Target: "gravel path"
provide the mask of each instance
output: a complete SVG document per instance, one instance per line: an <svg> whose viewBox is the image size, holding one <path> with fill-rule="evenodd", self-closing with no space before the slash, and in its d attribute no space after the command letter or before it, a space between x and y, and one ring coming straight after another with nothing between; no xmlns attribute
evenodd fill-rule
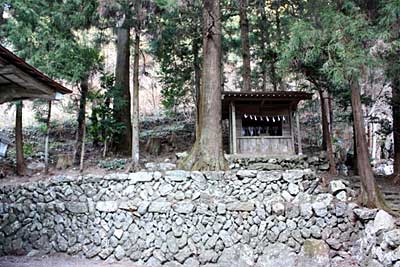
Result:
<svg viewBox="0 0 400 267"><path fill-rule="evenodd" d="M56 255L42 257L36 256L32 257L24 256L12 256L0 257L0 267L142 267L144 266L135 265L131 262L122 262L108 263L103 261L91 260L73 257L71 257L64 255L54 254Z"/></svg>

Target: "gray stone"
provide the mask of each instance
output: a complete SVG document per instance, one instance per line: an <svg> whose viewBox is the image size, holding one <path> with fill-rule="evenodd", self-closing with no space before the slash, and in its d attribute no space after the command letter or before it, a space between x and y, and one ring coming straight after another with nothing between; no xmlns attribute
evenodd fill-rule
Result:
<svg viewBox="0 0 400 267"><path fill-rule="evenodd" d="M222 203L218 203L217 206L217 214L223 215L226 214L226 205Z"/></svg>
<svg viewBox="0 0 400 267"><path fill-rule="evenodd" d="M268 267L283 266L287 267L292 266L296 266L297 259L297 255L287 246L280 243L276 243L266 246L263 251L263 254L259 256L257 263L256 262L255 267Z"/></svg>
<svg viewBox="0 0 400 267"><path fill-rule="evenodd" d="M301 203L300 206L300 212L301 216L307 219L311 218L313 215L313 209L312 204L308 203Z"/></svg>
<svg viewBox="0 0 400 267"><path fill-rule="evenodd" d="M120 240L122 238L124 231L121 229L115 229L114 232L114 236L118 239Z"/></svg>
<svg viewBox="0 0 400 267"><path fill-rule="evenodd" d="M282 179L289 183L294 183L302 179L305 174L305 171L303 170L288 170L282 173Z"/></svg>
<svg viewBox="0 0 400 267"><path fill-rule="evenodd" d="M356 216L359 218L364 221L370 220L374 219L376 215L378 210L376 209L361 208L357 208L352 211L356 214Z"/></svg>
<svg viewBox="0 0 400 267"><path fill-rule="evenodd" d="M100 201L96 203L96 210L103 212L113 212L117 211L119 207L119 203L116 201Z"/></svg>
<svg viewBox="0 0 400 267"><path fill-rule="evenodd" d="M270 183L271 182L280 180L282 177L282 173L277 171L261 171L257 173L257 180L264 182Z"/></svg>
<svg viewBox="0 0 400 267"><path fill-rule="evenodd" d="M374 221L374 228L376 232L383 230L391 230L395 228L395 219L390 214L385 211L381 210L379 210L376 215Z"/></svg>
<svg viewBox="0 0 400 267"><path fill-rule="evenodd" d="M130 173L128 178L130 181L130 183L134 184L142 182L151 182L154 178L153 173L149 172L136 172L134 173Z"/></svg>
<svg viewBox="0 0 400 267"><path fill-rule="evenodd" d="M84 202L69 202L68 204L67 202L65 206L68 211L72 213L86 213L88 212L88 208L86 203Z"/></svg>
<svg viewBox="0 0 400 267"><path fill-rule="evenodd" d="M180 182L186 181L187 178L190 177L190 173L186 171L180 170L174 170L170 171L166 171L165 174L165 179L169 181Z"/></svg>
<svg viewBox="0 0 400 267"><path fill-rule="evenodd" d="M217 260L218 256L217 252L216 252L212 250L203 250L205 251L201 251L198 258L201 265L211 262L215 262Z"/></svg>
<svg viewBox="0 0 400 267"><path fill-rule="evenodd" d="M343 202L347 201L347 195L346 191L340 191L340 192L336 194L336 198L341 201Z"/></svg>
<svg viewBox="0 0 400 267"><path fill-rule="evenodd" d="M87 251L86 250L85 256L88 258L93 258L98 255L101 251L101 247L97 246L94 246L91 248Z"/></svg>
<svg viewBox="0 0 400 267"><path fill-rule="evenodd" d="M171 209L171 203L166 201L153 201L148 208L148 212L157 213L168 213Z"/></svg>
<svg viewBox="0 0 400 267"><path fill-rule="evenodd" d="M227 204L227 210L232 211L251 211L255 210L255 204L252 202L245 202L235 201L237 202L232 202Z"/></svg>
<svg viewBox="0 0 400 267"><path fill-rule="evenodd" d="M227 231L223 230L219 232L219 236L223 242L225 247L228 248L232 246L233 245L233 241L230 234Z"/></svg>
<svg viewBox="0 0 400 267"><path fill-rule="evenodd" d="M113 252L114 252L114 248L110 247L108 247L104 249L97 255L103 260L105 260L110 257Z"/></svg>
<svg viewBox="0 0 400 267"><path fill-rule="evenodd" d="M272 211L277 215L283 215L285 212L285 206L284 204L280 202L277 202L272 204Z"/></svg>
<svg viewBox="0 0 400 267"><path fill-rule="evenodd" d="M341 191L346 190L346 186L344 182L340 180L332 180L329 184L329 191L334 195Z"/></svg>
<svg viewBox="0 0 400 267"><path fill-rule="evenodd" d="M167 246L169 251L174 254L176 254L179 250L179 249L176 238L172 235L168 235L166 243Z"/></svg>
<svg viewBox="0 0 400 267"><path fill-rule="evenodd" d="M299 186L293 183L289 183L288 187L288 191L291 195L295 196L296 195L300 192Z"/></svg>
<svg viewBox="0 0 400 267"><path fill-rule="evenodd" d="M397 229L387 232L384 233L383 240L391 247L395 248L399 246L400 246L400 229Z"/></svg>
<svg viewBox="0 0 400 267"><path fill-rule="evenodd" d="M316 215L320 217L325 217L328 213L328 211L326 203L322 202L314 202L312 205L312 207Z"/></svg>
<svg viewBox="0 0 400 267"><path fill-rule="evenodd" d="M164 197L165 196L166 196L171 192L173 191L173 186L171 184L167 183L166 184L162 184L159 189L160 195Z"/></svg>
<svg viewBox="0 0 400 267"><path fill-rule="evenodd" d="M239 244L241 245L236 245L233 247L224 249L218 261L218 266L225 267L233 266L248 267L254 266L255 262L255 254L253 249L248 245L244 244Z"/></svg>
<svg viewBox="0 0 400 267"><path fill-rule="evenodd" d="M189 248L188 246L187 246L180 250L179 251L179 252L175 254L175 258L178 262L183 263L191 256L193 255L193 253Z"/></svg>
<svg viewBox="0 0 400 267"><path fill-rule="evenodd" d="M118 261L123 259L125 257L126 253L122 246L117 246L115 250L114 255L115 257Z"/></svg>
<svg viewBox="0 0 400 267"><path fill-rule="evenodd" d="M183 266L186 267L199 267L200 265L200 264L197 259L190 257L192 258L188 258L184 263Z"/></svg>
<svg viewBox="0 0 400 267"><path fill-rule="evenodd" d="M246 178L255 178L257 174L257 171L255 170L239 170L236 175L241 179Z"/></svg>
<svg viewBox="0 0 400 267"><path fill-rule="evenodd" d="M150 202L148 201L141 201L138 208L138 212L140 215L144 215L147 211L150 204Z"/></svg>
<svg viewBox="0 0 400 267"><path fill-rule="evenodd" d="M323 240L309 239L304 241L303 246L301 252L299 256L299 266L325 267L330 265L330 259L329 255L330 251L329 247Z"/></svg>
<svg viewBox="0 0 400 267"><path fill-rule="evenodd" d="M194 211L194 207L193 203L189 202L185 202L181 201L173 205L173 210L174 208L175 212L183 214L189 214L193 212Z"/></svg>

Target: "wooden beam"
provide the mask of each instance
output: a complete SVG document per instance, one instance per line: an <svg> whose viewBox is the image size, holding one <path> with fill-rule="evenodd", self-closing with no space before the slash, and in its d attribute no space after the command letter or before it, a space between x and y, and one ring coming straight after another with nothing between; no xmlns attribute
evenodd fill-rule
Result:
<svg viewBox="0 0 400 267"><path fill-rule="evenodd" d="M51 94L45 94L42 92L38 90L27 90L24 88L22 88L13 84L8 84L10 85L0 85L0 104L11 101L21 100L39 98L51 100L55 99L55 93Z"/></svg>
<svg viewBox="0 0 400 267"><path fill-rule="evenodd" d="M293 127L294 129L293 120L293 112L291 111L289 111L289 117L291 132L291 138L292 144L291 151L292 149L292 154L295 154L294 141L294 131Z"/></svg>
<svg viewBox="0 0 400 267"><path fill-rule="evenodd" d="M31 75L19 69L13 65L7 65L5 66L0 68L0 75L21 87L25 88L28 90L32 89L36 89L41 91L45 94L53 95L56 91L52 88L32 77Z"/></svg>

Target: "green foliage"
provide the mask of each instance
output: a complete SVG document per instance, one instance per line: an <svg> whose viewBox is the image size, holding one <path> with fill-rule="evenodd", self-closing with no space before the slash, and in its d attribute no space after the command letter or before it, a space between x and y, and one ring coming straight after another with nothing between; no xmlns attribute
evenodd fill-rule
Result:
<svg viewBox="0 0 400 267"><path fill-rule="evenodd" d="M162 103L165 108L170 111L174 110L180 106L188 106L192 105L196 97L195 78L194 73L196 65L200 66L200 56L202 42L201 31L201 4L199 0L188 1L187 6L182 6L178 8L170 8L176 5L175 1L167 0L162 1L156 1L159 6L162 10L158 16L153 18L149 26L150 30L157 33L154 37L151 43L150 52L155 55L160 65L160 77L162 84Z"/></svg>
<svg viewBox="0 0 400 267"><path fill-rule="evenodd" d="M125 169L127 162L127 160L125 159L114 159L112 160L101 160L98 162L98 166L104 169L109 170L121 170Z"/></svg>
<svg viewBox="0 0 400 267"><path fill-rule="evenodd" d="M91 0L82 0L58 2L46 0L31 1L29 0L3 0L8 4L9 12L12 16L6 20L5 24L1 26L6 35L6 42L12 45L18 55L26 59L33 65L53 78L63 79L73 83L80 81L83 77L87 76L94 70L99 68L99 64L102 60L95 40L90 40L82 36L87 36L87 31L97 18L97 1Z"/></svg>
<svg viewBox="0 0 400 267"><path fill-rule="evenodd" d="M88 126L88 132L90 137L94 140L102 142L102 143L109 142L113 139L115 135L125 129L125 124L116 121L113 115L113 110L110 104L111 99L117 99L119 98L113 94L119 90L115 90L115 78L111 75L104 72L100 79L102 91L96 91L92 92L88 95L88 99L92 104L92 112L89 118L91 123ZM119 103L119 100L115 101Z"/></svg>

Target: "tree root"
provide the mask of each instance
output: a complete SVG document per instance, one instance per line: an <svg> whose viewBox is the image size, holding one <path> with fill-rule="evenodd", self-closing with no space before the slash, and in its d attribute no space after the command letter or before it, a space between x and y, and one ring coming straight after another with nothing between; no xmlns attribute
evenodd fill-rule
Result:
<svg viewBox="0 0 400 267"><path fill-rule="evenodd" d="M361 191L356 202L360 205L371 209L375 208L383 210L394 216L399 217L400 213L399 213L395 211L390 207L388 205L381 190L378 188L376 188L376 195L374 198L370 196L369 195L365 190L361 190Z"/></svg>
<svg viewBox="0 0 400 267"><path fill-rule="evenodd" d="M227 164L222 152L222 150L219 155L214 158L211 157L205 153L202 152L199 145L196 142L192 149L192 150L188 156L178 163L178 167L182 169L194 171L222 171L227 169Z"/></svg>

